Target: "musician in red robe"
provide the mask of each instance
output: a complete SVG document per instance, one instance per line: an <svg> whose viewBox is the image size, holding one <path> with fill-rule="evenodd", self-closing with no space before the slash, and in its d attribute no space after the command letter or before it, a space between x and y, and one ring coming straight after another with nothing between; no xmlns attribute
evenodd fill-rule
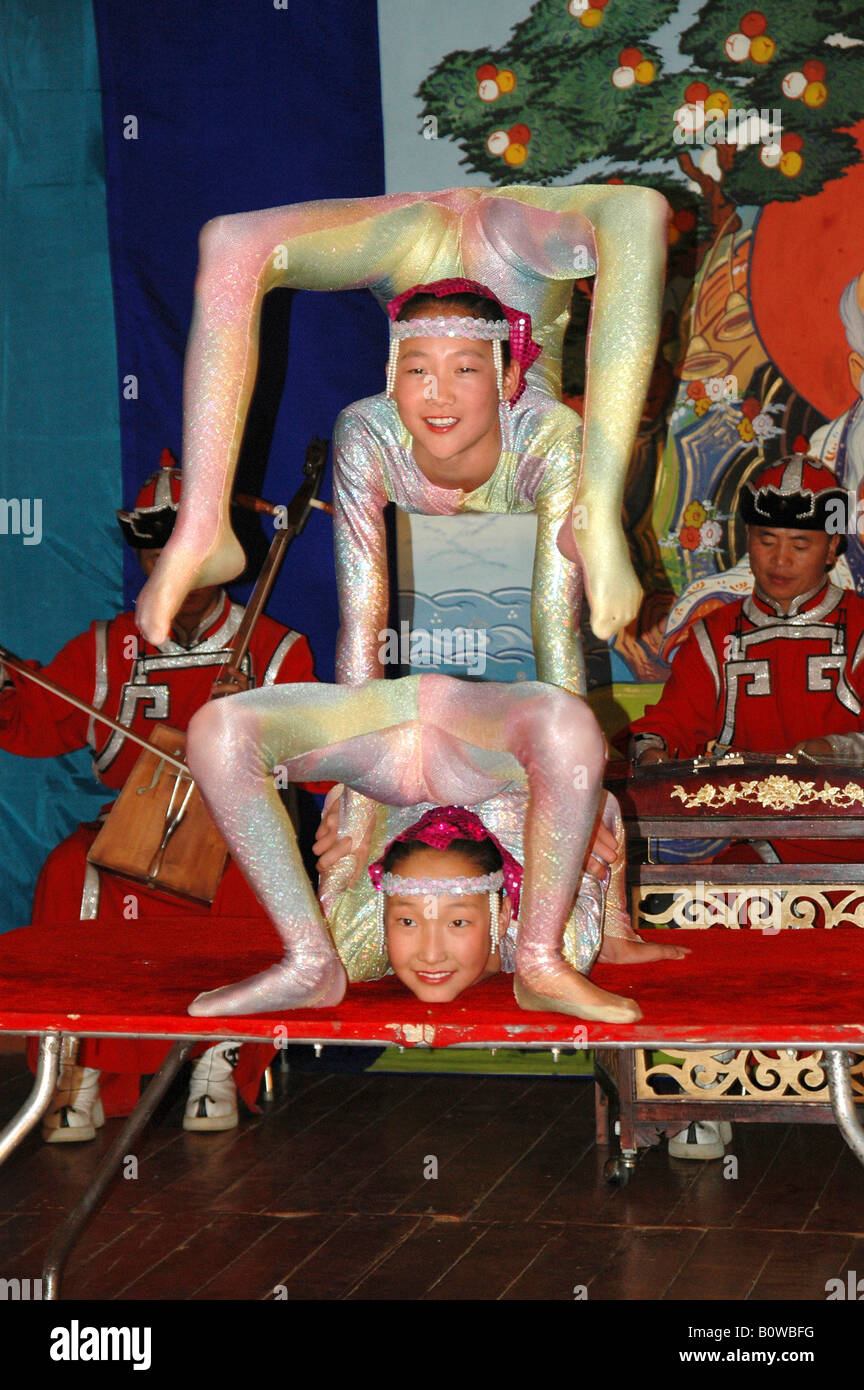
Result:
<svg viewBox="0 0 864 1390"><path fill-rule="evenodd" d="M55 683L147 740L159 722L184 731L194 713L210 698L216 674L230 658L229 645L245 612L216 585L190 592L176 616L169 640L156 649L141 638L132 612L92 623L87 631L72 639L45 668L29 663ZM31 922L42 925L79 919L117 920L208 914L241 918L266 916L234 862L229 860L210 909L100 870L86 861L101 824L81 825L48 856L36 886ZM93 770L106 789L120 791L142 751L139 746L24 678L0 666L0 748L29 757L57 756L89 745L93 750ZM170 1045L164 1042L96 1039L82 1041L76 1063L66 1058L55 1096L42 1126L47 1142L70 1142L93 1138L104 1117L129 1114L138 1099L140 1075L157 1071ZM274 1050L226 1041L207 1050L194 1062L183 1128L202 1131L229 1129L237 1124L237 1090L253 1109L263 1073ZM126 540L134 547L145 574L150 573L177 517L181 478L172 454L165 450L159 471L147 480L132 511L117 513ZM247 653L232 689L315 680L312 654L305 637L262 614L254 628ZM27 1056L35 1068L36 1046L32 1043ZM328 782L308 789L327 790Z"/></svg>
<svg viewBox="0 0 864 1390"><path fill-rule="evenodd" d="M793 751L811 758L864 764L864 599L831 583L827 575L846 546L848 499L832 472L810 456L792 455L767 468L741 490L741 513L747 525L748 552L755 582L751 596L727 604L694 623L674 657L672 671L658 703L631 725L631 757L640 765L730 750L780 754ZM859 855L854 841L784 841L733 844L716 857L727 862L857 860ZM669 1140L671 1155L690 1158L721 1158L731 1135L730 1126L701 1121Z"/></svg>
<svg viewBox="0 0 864 1390"><path fill-rule="evenodd" d="M710 748L780 754L795 751L811 757L864 764L864 599L831 583L827 574L846 546L846 496L831 471L806 455L793 455L764 470L741 491L741 511L747 526L748 552L755 581L753 593L695 622L677 653L659 702L631 725L631 754L640 765L702 755ZM783 841L774 845L772 857L793 862L857 858L852 841ZM735 862L753 861L761 857L746 846L737 846L722 857Z"/></svg>

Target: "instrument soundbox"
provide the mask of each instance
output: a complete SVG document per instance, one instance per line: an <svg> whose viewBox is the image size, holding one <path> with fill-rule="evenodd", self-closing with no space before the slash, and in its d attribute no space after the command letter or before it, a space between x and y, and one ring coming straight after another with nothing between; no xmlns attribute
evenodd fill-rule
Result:
<svg viewBox="0 0 864 1390"><path fill-rule="evenodd" d="M144 749L89 851L88 860L99 868L165 892L207 905L213 902L230 853L215 826L185 764L186 734L159 724L147 740L92 705L69 693L0 645L0 660L16 673L90 716L93 722L115 731ZM254 497L236 496L235 503L273 516L276 535L226 659L215 680L212 699L232 693L223 687L236 683L256 623L263 609L288 546L301 532L313 507L332 513L332 505L320 501L318 495L327 460L328 442L315 438L308 447L303 468L304 482L288 506L277 506ZM286 809L293 816L290 797Z"/></svg>
<svg viewBox="0 0 864 1390"><path fill-rule="evenodd" d="M172 759L184 760L186 735L165 725L156 728L149 741L154 751L141 753L89 852L88 860L99 868L208 906L213 902L228 859L228 849L207 810L203 800L188 771L181 771L159 755L166 752Z"/></svg>
<svg viewBox="0 0 864 1390"><path fill-rule="evenodd" d="M185 766L185 735L163 724L154 731L89 852L88 860L99 868L208 906L213 903L228 857L227 848ZM282 507L244 496L233 499L252 510L274 515L276 533L226 660L213 683L216 687L242 666L255 625L267 600L287 548L304 527L312 507L321 505L318 494L326 465L328 442L315 438L308 447L303 468L304 481L289 505Z"/></svg>

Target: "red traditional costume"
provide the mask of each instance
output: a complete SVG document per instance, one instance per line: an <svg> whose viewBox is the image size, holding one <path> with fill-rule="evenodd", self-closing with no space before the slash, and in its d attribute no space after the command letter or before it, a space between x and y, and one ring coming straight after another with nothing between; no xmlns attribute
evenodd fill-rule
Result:
<svg viewBox="0 0 864 1390"><path fill-rule="evenodd" d="M172 638L156 649L138 633L133 612L90 624L88 631L72 639L45 668L29 663L62 688L99 709L146 740L161 722L184 732L193 714L209 699L216 674L230 658L229 646L245 611L222 593L218 607L204 619L187 648ZM151 916L266 916L233 860L229 860L210 910L88 865L87 854L101 826L98 822L80 826L49 854L35 889L32 922L42 925L79 919L125 920L133 911L139 920ZM108 790L121 789L141 753L139 746L24 678L9 672L0 696L0 748L27 757L54 757L86 746L94 748L93 771ZM102 1071L101 1092L105 1115L127 1115L138 1100L140 1075L156 1071L167 1051L167 1043L93 1039L82 1041L77 1063ZM241 669L250 688L315 681L313 659L306 637L262 615L257 622ZM262 1076L272 1054L270 1047L243 1047L234 1080L246 1103L253 1109ZM164 525L167 513L170 528L179 495L179 474L165 471L156 482L153 515ZM139 498L136 513L120 513L121 522L145 513L146 491L155 492L151 478ZM327 791L330 783L306 784L310 791ZM174 500L157 495L171 482ZM163 539L159 532L148 539L151 547ZM147 538L134 536L133 543L147 546ZM32 1045L30 1061L35 1068L37 1051Z"/></svg>
<svg viewBox="0 0 864 1390"><path fill-rule="evenodd" d="M795 597L784 611L780 603L755 589L747 598L730 603L694 623L676 655L660 700L630 727L635 758L652 748L664 749L672 758L691 758L703 753L715 741L719 749L782 754L811 739L827 739L836 752L854 762L864 762L864 603L854 592L833 585L826 578L816 588ZM798 454L761 473L754 484L742 490L742 513L749 526L831 531L832 507L846 503L831 472ZM849 860L855 848L850 841L784 842L773 846L783 861Z"/></svg>

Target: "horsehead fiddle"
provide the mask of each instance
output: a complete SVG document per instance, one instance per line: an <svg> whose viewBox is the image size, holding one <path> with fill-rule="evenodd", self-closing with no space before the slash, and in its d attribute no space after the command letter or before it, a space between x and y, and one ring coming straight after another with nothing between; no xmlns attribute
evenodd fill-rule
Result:
<svg viewBox="0 0 864 1390"><path fill-rule="evenodd" d="M78 699L0 647L0 660L17 672L144 748L86 857L97 867L164 892L207 905L212 904L228 859L228 849L216 828L185 763L186 733L159 724L148 741L86 702ZM301 486L289 505L278 505L242 494L234 496L233 503L274 517L275 535L240 624L228 648L229 654L214 680L210 698L220 698L243 689L241 670L254 628L264 608L289 545L302 530L313 507L333 513L332 507L317 498L327 461L328 442L315 438L307 447Z"/></svg>

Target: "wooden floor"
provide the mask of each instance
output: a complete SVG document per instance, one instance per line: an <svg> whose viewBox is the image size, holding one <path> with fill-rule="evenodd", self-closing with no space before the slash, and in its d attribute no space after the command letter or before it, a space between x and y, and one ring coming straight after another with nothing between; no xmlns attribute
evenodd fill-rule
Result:
<svg viewBox="0 0 864 1390"><path fill-rule="evenodd" d="M276 1072L277 1097L264 1111L227 1135L189 1135L178 1128L184 1093L178 1090L126 1166L138 1175L117 1179L70 1262L64 1288L65 1299L227 1300L298 1299L573 1300L584 1288L589 1300L825 1300L825 1281L864 1268L864 1173L832 1126L737 1125L730 1151L737 1159L737 1177L724 1177L724 1164L671 1161L663 1144L645 1155L630 1186L611 1190L602 1179L605 1152L594 1147L593 1085L581 1078L328 1073L317 1071ZM47 1240L78 1195L121 1122L111 1120L93 1144L46 1147L35 1131L0 1172L0 1271L5 1277L38 1278ZM30 1089L20 1054L0 1057L0 1119L5 1122Z"/></svg>

